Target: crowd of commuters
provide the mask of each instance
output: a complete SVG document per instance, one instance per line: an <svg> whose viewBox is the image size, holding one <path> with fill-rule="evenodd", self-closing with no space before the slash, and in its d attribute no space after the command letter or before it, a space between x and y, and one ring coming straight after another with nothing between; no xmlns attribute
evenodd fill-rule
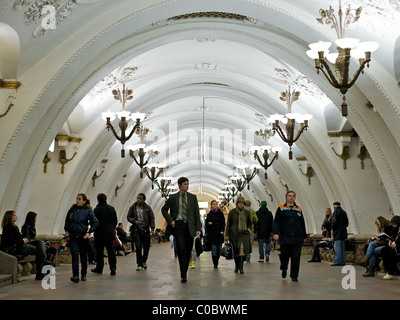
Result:
<svg viewBox="0 0 400 320"><path fill-rule="evenodd" d="M66 215L64 229L67 235L72 261L72 274L71 281L75 283L86 280L88 261L97 265L91 271L97 274L102 274L104 270L104 249L107 253L110 275L115 276L117 268L117 256L122 251L125 255L136 251L136 271L148 269L147 261L149 256L152 239L157 239L159 243L170 240L179 264L181 282L186 284L189 265L194 269L196 257L204 250L200 239L204 238L205 244L211 253L211 258L214 268L218 268L223 245L226 237L232 252L235 273L244 274L244 262L250 262L254 237L257 237L259 262L269 262L271 249L279 242L279 266L282 278L286 278L288 273L293 282L298 282L302 246L307 237L303 211L296 201L296 194L293 190L286 193L284 203L279 205L274 216L267 206L267 201L261 201L258 211L251 209L251 202L240 195L236 199L235 207L228 212L227 221L216 200L211 201L209 212L202 227L197 197L189 191L189 180L185 176L178 179L179 191L170 195L160 210L167 224L165 231L155 228L155 218L152 208L146 202L146 195L139 192L135 203L128 209L127 220L131 225L129 233L125 231L122 223L117 223L117 213L114 207L108 204L106 195L102 193L97 195L97 206L93 209L85 193L79 193L76 198L76 203L71 206ZM44 265L54 265L57 249L48 242L36 239L36 224L38 216L35 212L29 211L20 232L16 224L17 216L15 211L10 210L3 215L2 226L1 250L13 255L36 255L37 273L35 279L40 280L46 275L41 272ZM383 279L395 279L400 272L397 268L400 252L398 248L400 244L399 234L400 216L395 216L388 220L380 216L374 221L379 233L366 244L363 265L367 268L364 277L373 277L379 267L378 261L381 259L387 273ZM333 211L327 207L321 228L323 239L315 244L310 262L321 262L320 248L330 248L334 250L335 256L333 266L345 266L345 246L349 221L346 213L339 202L333 202ZM131 243L131 252L127 251L124 245Z"/></svg>

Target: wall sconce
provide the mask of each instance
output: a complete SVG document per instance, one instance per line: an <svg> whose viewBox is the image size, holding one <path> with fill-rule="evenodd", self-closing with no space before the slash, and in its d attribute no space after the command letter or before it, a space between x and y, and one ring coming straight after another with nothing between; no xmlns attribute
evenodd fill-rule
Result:
<svg viewBox="0 0 400 320"><path fill-rule="evenodd" d="M120 141L122 145L121 153L121 157L124 158L125 156L124 144L131 138L133 134L140 125L141 121L145 118L145 114L137 112L132 114L124 109L127 101L133 99L132 93L134 92L130 89L125 89L125 84L123 84L123 88L122 92L118 89L111 90L113 95L115 99L120 101L122 106L122 111L114 113L115 112L103 112L102 115L103 118L106 122L106 127L108 131L111 130L116 139ZM119 126L121 133L119 137L111 123L117 116L120 120L119 122ZM128 121L131 119L137 122L135 124L131 131L127 136L126 132L128 125Z"/></svg>
<svg viewBox="0 0 400 320"><path fill-rule="evenodd" d="M346 169L347 165L346 166L346 162L349 157L350 147L348 145L344 145L342 148L342 153L340 154L339 155L333 147L332 149L335 154L343 160L343 169Z"/></svg>
<svg viewBox="0 0 400 320"><path fill-rule="evenodd" d="M357 155L360 160L361 164L361 169L364 169L364 161L367 156L367 148L363 145L360 146L360 151L358 155Z"/></svg>
<svg viewBox="0 0 400 320"><path fill-rule="evenodd" d="M15 99L16 95L16 90L21 84L20 82L16 81L7 81L3 79L1 73L0 74L0 89L10 89L10 92L4 93L1 94L2 100L4 99L6 102L5 110L4 112L0 114L0 118L5 116L10 110L14 105L11 100L11 99Z"/></svg>
<svg viewBox="0 0 400 320"><path fill-rule="evenodd" d="M341 0L339 0L339 12L338 10L339 20L335 15L331 5L329 10L320 9L319 12L322 17L316 20L322 24L331 24L331 28L335 28L338 38L335 42L337 46L338 53L329 53L329 48L332 42L324 42L320 41L309 45L311 50L307 51L307 55L315 61L315 67L318 73L321 71L333 87L339 89L343 96L342 109L342 115L347 117L348 113L345 95L350 87L354 84L358 77L363 71L366 64L368 68L371 60L371 53L375 51L380 45L376 42L362 42L358 39L352 38L345 38L345 29L348 25L357 21L363 8L354 9L350 9L350 4L345 11L345 18L342 17L343 13L341 5ZM352 79L349 78L349 69L351 56L359 60L359 66ZM325 59L325 55L328 61L334 65L335 69L335 73L333 73Z"/></svg>
<svg viewBox="0 0 400 320"><path fill-rule="evenodd" d="M280 152L282 148L280 147L272 147L268 145L265 145L261 146L254 146L249 149L254 153L254 159L258 160L259 164L265 169L265 173L264 175L265 179L268 179L267 170L278 157L278 153ZM275 154L271 161L268 164L268 160L270 155L270 151L271 151ZM262 155L263 160L261 160L259 153L263 154Z"/></svg>
<svg viewBox="0 0 400 320"><path fill-rule="evenodd" d="M308 122L313 116L310 114L306 114L292 113L292 105L294 101L298 100L300 93L299 91L290 92L290 88L281 94L280 100L287 102L288 112L286 115L274 114L269 117L272 122L274 131L277 132L282 140L289 145L289 159L291 160L293 156L291 148L293 144L298 140L301 135L308 127ZM295 122L300 122L300 128L296 135L294 135ZM284 125L285 123L286 135L279 125L280 120Z"/></svg>
<svg viewBox="0 0 400 320"><path fill-rule="evenodd" d="M59 161L61 164L62 165L61 170L61 174L64 174L64 168L65 164L72 160L76 156L77 152L74 152L73 156L72 157L68 159L66 155L66 150L60 150L59 153Z"/></svg>

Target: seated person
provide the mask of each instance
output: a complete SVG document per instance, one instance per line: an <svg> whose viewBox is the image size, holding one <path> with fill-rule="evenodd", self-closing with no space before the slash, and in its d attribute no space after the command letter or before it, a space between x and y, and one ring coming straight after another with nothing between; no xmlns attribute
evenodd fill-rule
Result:
<svg viewBox="0 0 400 320"><path fill-rule="evenodd" d="M330 236L330 232L326 229L324 229L323 232L324 237L319 243L315 243L314 246L313 254L311 260L307 262L321 262L320 253L320 248L333 248L333 240Z"/></svg>
<svg viewBox="0 0 400 320"><path fill-rule="evenodd" d="M24 224L21 229L21 232L23 237L28 239L28 244L32 244L30 243L35 240L42 241L46 256L47 262L55 267L56 265L54 261L57 253L57 248L51 245L48 241L44 241L37 239L36 238L36 230L35 226L37 218L37 213L31 211L27 213Z"/></svg>
<svg viewBox="0 0 400 320"><path fill-rule="evenodd" d="M125 232L123 228L123 224L121 223L119 223L116 229L118 238L120 239L122 243L126 243L130 242L131 244L132 252L135 252L134 247L134 242L130 236L129 238L127 232ZM125 252L125 249L121 250Z"/></svg>
<svg viewBox="0 0 400 320"><path fill-rule="evenodd" d="M400 260L400 235L399 231L400 221L400 216L394 216L391 220L393 228L390 235L393 240L389 240L388 245L383 248L381 253L385 270L388 272L382 279L389 280L396 279L398 274L400 276L400 271L398 270L397 265Z"/></svg>
<svg viewBox="0 0 400 320"><path fill-rule="evenodd" d="M332 248L333 246L333 240L331 237L331 222L332 212L330 208L326 208L325 211L325 218L321 226L323 238L321 239L323 240L318 243L314 244L314 248L312 257L310 261L307 262L321 262L320 253L319 248Z"/></svg>
<svg viewBox="0 0 400 320"><path fill-rule="evenodd" d="M362 265L366 267L366 273L362 275L365 277L375 277L377 255L380 256L383 248L388 245L388 241L377 236L369 240L368 245ZM378 234L385 233L389 235L391 234L393 227L391 222L385 218L380 216L375 220L375 224L377 227Z"/></svg>
<svg viewBox="0 0 400 320"><path fill-rule="evenodd" d="M2 224L3 231L2 232L1 250L6 252L12 255L36 255L36 280L42 280L46 276L42 273L42 269L45 264L46 258L45 251L41 240L34 240L29 242L27 238L23 237L19 230L18 226L16 224L17 216L15 211L10 210L5 213L3 217Z"/></svg>

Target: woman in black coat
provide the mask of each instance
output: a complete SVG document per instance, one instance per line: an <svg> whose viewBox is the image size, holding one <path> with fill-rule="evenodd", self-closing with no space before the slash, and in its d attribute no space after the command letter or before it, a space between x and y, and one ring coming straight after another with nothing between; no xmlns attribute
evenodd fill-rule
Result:
<svg viewBox="0 0 400 320"><path fill-rule="evenodd" d="M207 240L211 246L211 250L212 260L215 268L217 268L221 250L224 242L225 220L224 216L218 205L217 201L213 200L210 204L211 206L210 211L206 218L205 227L206 234Z"/></svg>
<svg viewBox="0 0 400 320"><path fill-rule="evenodd" d="M47 262L55 267L55 259L57 252L57 248L53 246L49 243L36 238L36 225L37 215L34 211L29 211L26 216L24 224L21 229L22 235L25 238L29 240L28 244L32 244L34 241L38 241L42 242L43 246L42 247L44 251L43 255L46 256Z"/></svg>
<svg viewBox="0 0 400 320"><path fill-rule="evenodd" d="M98 225L98 221L90 205L90 201L85 194L79 193L76 198L76 203L69 210L66 216L64 229L69 235L69 243L71 252L73 277L71 277L71 281L77 283L79 282L79 259L80 257L81 269L81 281L85 281L87 272L88 257L87 255L89 243L89 237L96 229Z"/></svg>
<svg viewBox="0 0 400 320"><path fill-rule="evenodd" d="M12 210L6 212L3 218L2 223L2 229L1 250L6 252L12 255L36 255L36 280L42 280L44 276L42 273L42 269L45 263L46 256L43 247L42 241L38 240L29 242L29 240L21 234L17 225L16 226L17 217L16 212Z"/></svg>

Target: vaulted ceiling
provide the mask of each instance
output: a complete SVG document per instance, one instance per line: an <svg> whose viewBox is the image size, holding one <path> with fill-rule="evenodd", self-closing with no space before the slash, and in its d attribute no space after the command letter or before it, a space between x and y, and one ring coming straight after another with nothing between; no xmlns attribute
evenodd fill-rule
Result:
<svg viewBox="0 0 400 320"><path fill-rule="evenodd" d="M308 232L318 232L324 209L337 199L351 215L351 232L360 233L373 230L372 221L379 213L386 216L400 213L400 148L396 137L400 136L399 53L400 8L397 1L387 0L376 3L365 0L343 2L342 7L364 7L360 19L347 30L346 36L380 42L380 47L372 56L372 62L346 95L349 108L349 116L343 117L340 111L343 96L314 68L314 61L307 57L308 44L319 40L334 41L337 35L330 26L318 23L319 9L338 8L338 1L268 1L228 0L179 1L73 0L56 1L45 15L42 1L13 0L0 4L1 35L0 72L4 79L17 79L22 85L15 91L2 91L3 98L15 104L1 120L1 181L0 192L1 212L14 207L22 217L29 210L41 211L46 217L41 226L43 233L61 233L66 212L78 192L86 192L94 204L97 192L105 192L123 220L138 192L145 192L157 215L157 222L161 227L163 220L159 213L163 200L148 178L139 178L140 169L131 157L120 157L121 144L106 127L101 112L122 110L120 102L114 99L111 91L125 86L133 90L133 98L126 105L127 110L147 114L142 126L151 129L144 142L159 147L160 154L151 161L168 164L166 175L173 177L173 185L181 175L189 178L191 191L204 201L217 198L234 166L249 161L256 162L248 153L250 146L268 144L282 147L279 157L268 170L267 180L263 168L242 193L257 207L259 201L267 200L272 211L281 202L287 189L297 190L299 204L305 208ZM293 146L294 160L288 160L289 147L275 134L267 140L254 132L270 128L269 115L286 113L286 104L278 98L290 87L301 92L300 99L293 104L293 112L313 114L309 128ZM55 29L43 27L42 21L51 14L53 7L56 19ZM67 161L61 174L59 150L65 150ZM369 151L363 167L360 158L362 147ZM346 145L350 147L349 159L340 157ZM57 135L57 139L55 152L46 152ZM50 160L44 173L43 157L47 154ZM135 134L128 144L137 144L140 138ZM351 70L355 71L358 64L354 59ZM93 173L100 176L94 182ZM313 176L306 177L307 169Z"/></svg>

